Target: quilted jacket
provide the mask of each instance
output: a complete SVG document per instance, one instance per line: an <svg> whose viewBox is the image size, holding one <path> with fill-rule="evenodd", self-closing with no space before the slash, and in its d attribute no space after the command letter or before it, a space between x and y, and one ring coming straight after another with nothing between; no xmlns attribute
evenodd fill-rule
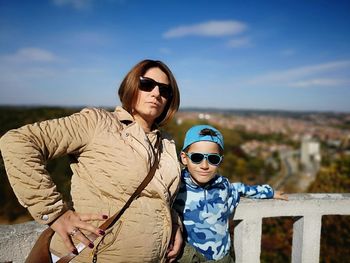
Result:
<svg viewBox="0 0 350 263"><path fill-rule="evenodd" d="M80 112L67 117L30 124L7 132L0 140L0 147L9 180L20 203L27 208L35 220L42 224L49 224L68 209L62 201L61 196L46 169L45 165L48 160L69 154L73 173L71 184L71 193L74 209L79 213L103 213L111 216L118 211L146 176L155 158L152 148L156 142L158 130L146 133L123 108L117 107L114 112L93 108L85 109ZM177 216L171 207L179 185L180 171L174 142L162 136L162 149L159 166L151 182L125 212L122 217L106 234L103 240L99 239L95 241L95 245L100 241L98 256L98 262L163 262L171 234L172 220L177 220ZM51 243L51 251L59 256L65 255L67 251L59 236L55 235ZM91 262L91 250L87 248L76 258L76 262ZM91 222L96 226L102 222Z"/></svg>

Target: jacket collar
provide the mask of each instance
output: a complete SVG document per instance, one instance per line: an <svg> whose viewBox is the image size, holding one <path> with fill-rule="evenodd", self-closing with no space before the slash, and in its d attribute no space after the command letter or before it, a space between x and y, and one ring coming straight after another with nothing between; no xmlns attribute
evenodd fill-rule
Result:
<svg viewBox="0 0 350 263"><path fill-rule="evenodd" d="M117 106L114 111L116 114L118 118L118 120L126 126L127 126L133 123L137 123L136 122L132 115L122 107L121 106ZM155 125L155 129L154 129L150 132L153 133L160 135L160 133L158 125Z"/></svg>
<svg viewBox="0 0 350 263"><path fill-rule="evenodd" d="M131 114L125 110L125 109L120 106L117 106L114 111L117 115L119 121L127 125L135 121Z"/></svg>

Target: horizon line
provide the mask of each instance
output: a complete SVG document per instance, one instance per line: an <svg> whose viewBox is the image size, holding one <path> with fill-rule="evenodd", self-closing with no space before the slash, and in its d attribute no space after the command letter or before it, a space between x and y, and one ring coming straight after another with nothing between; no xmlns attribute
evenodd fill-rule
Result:
<svg viewBox="0 0 350 263"><path fill-rule="evenodd" d="M180 106L178 111L188 111L217 112L243 111L252 112L274 112L297 113L319 113L346 114L350 114L350 110L348 111L342 110L344 111L336 110L300 110L268 108L269 109L257 108L226 108L212 107L186 106L182 107ZM0 104L1 108L7 107L12 108L21 108L19 107L28 108L40 108L38 107L47 108L86 108L91 107L110 108L114 108L121 105L116 104L115 106L97 105L59 105L37 104Z"/></svg>

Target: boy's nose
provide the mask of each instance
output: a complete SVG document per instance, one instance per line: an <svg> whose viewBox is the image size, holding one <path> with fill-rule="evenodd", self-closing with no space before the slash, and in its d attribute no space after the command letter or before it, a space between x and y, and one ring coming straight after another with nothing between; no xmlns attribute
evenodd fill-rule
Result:
<svg viewBox="0 0 350 263"><path fill-rule="evenodd" d="M209 167L209 164L207 159L205 157L201 163L200 162L200 167L205 169Z"/></svg>

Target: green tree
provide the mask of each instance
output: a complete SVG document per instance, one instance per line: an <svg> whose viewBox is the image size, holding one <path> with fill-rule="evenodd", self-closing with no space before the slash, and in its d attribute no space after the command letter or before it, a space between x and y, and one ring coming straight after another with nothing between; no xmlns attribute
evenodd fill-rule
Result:
<svg viewBox="0 0 350 263"><path fill-rule="evenodd" d="M335 262L348 262L348 256L344 256L350 254L350 216L327 215L322 217L321 241L320 262L328 263ZM309 192L338 193L348 193L350 188L350 156L341 156L320 171L315 182L309 187Z"/></svg>
<svg viewBox="0 0 350 263"><path fill-rule="evenodd" d="M9 107L0 107L0 136L1 136L10 129L18 128L26 124L33 123L39 121L56 118L67 116L79 111L79 109L68 109L55 107L33 108ZM31 218L27 210L19 203L9 182L6 173L2 156L0 159L0 217L11 222L14 221L20 217L24 217L30 220ZM47 168L51 175L59 190L63 195L65 200L69 200L70 179L71 173L68 161L68 157L66 157L53 160L48 162Z"/></svg>

